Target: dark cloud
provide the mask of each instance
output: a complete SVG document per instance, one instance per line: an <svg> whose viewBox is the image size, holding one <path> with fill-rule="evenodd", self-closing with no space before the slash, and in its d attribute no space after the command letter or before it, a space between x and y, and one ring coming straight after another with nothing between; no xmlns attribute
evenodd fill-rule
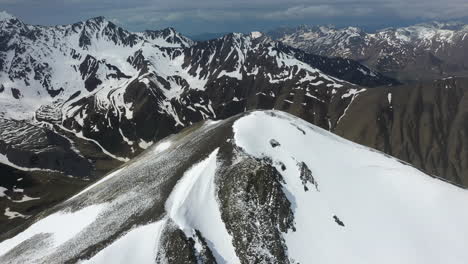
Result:
<svg viewBox="0 0 468 264"><path fill-rule="evenodd" d="M5 9L29 23L38 24L66 24L92 17L102 15L132 30L152 29L173 26L186 33L264 30L283 25L312 24L329 24L371 26L398 25L409 23L432 20L453 20L463 18L468 15L468 0L447 0L443 1L429 0L406 1L402 0L366 0L362 1L356 0L305 1L297 0L286 1L282 0L200 0L196 1L168 0L137 0L133 1L113 0L10 0L0 0L0 8Z"/></svg>

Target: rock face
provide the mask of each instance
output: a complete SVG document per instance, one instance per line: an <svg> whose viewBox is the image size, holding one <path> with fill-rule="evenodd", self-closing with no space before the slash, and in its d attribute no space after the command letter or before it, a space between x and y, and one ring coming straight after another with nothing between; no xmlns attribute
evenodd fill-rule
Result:
<svg viewBox="0 0 468 264"><path fill-rule="evenodd" d="M20 225L36 214L62 201L74 193L85 187L89 182L82 179L68 177L59 172L54 171L32 170L26 171L2 164L0 164L0 175L2 176L0 190L0 233L4 233Z"/></svg>
<svg viewBox="0 0 468 264"><path fill-rule="evenodd" d="M210 121L195 125L152 146L139 156L73 197L36 217L29 219L26 225L5 234L0 238L0 262L5 263L31 262L40 263L62 262L109 263L134 261L141 263L247 263L259 262L280 263L338 263L345 260L351 263L374 263L385 258L392 263L402 259L415 263L439 263L440 258L452 263L468 257L464 247L467 243L468 195L467 191L429 176L393 158L343 139L293 116L277 111L245 113L223 121ZM312 188L311 174L319 189ZM274 147L270 144L272 139L281 144ZM64 221L70 224L65 229L61 228Z"/></svg>
<svg viewBox="0 0 468 264"><path fill-rule="evenodd" d="M468 101L467 97L468 87L468 80L463 78L452 78L448 79L391 88L370 89L356 98L350 106L345 115L332 131L354 141L377 149L406 161L431 174L444 177L448 180L468 187L468 143L466 139L468 134Z"/></svg>
<svg viewBox="0 0 468 264"><path fill-rule="evenodd" d="M466 51L468 47L468 26L460 23L435 23L421 24L400 28L392 28L380 30L374 33L369 33L355 27L339 28L328 26L303 26L296 28L285 28L276 30L268 33L275 39L289 45L311 53L334 57L341 57L353 59L387 75L397 78L403 81L428 80L453 76L468 76L468 68Z"/></svg>
<svg viewBox="0 0 468 264"><path fill-rule="evenodd" d="M0 139L0 154L10 163L23 168L41 170L39 169L61 172L68 175L73 175L79 177L89 177L92 173L92 164L88 160L78 153L73 150L73 146L71 142L49 129L32 125L27 122L5 119L0 119L0 130L2 131Z"/></svg>

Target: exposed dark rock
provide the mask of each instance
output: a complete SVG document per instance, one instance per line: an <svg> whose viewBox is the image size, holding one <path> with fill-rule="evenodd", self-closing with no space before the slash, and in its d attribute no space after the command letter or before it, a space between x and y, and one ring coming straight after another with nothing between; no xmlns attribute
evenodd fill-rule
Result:
<svg viewBox="0 0 468 264"><path fill-rule="evenodd" d="M160 243L158 254L156 258L156 263L175 263L188 264L197 263L197 257L195 253L194 242L192 238L187 238L183 232L179 229L170 221L165 227L159 243Z"/></svg>
<svg viewBox="0 0 468 264"><path fill-rule="evenodd" d="M72 175L78 177L90 177L93 166L86 158L75 152L69 140L62 136L46 128L37 127L24 122L4 119L0 118L0 129L2 132L0 136L0 153L6 155L11 162L25 168L36 168L52 170L61 172L67 175Z"/></svg>
<svg viewBox="0 0 468 264"><path fill-rule="evenodd" d="M288 263L287 250L280 232L291 232L295 230L293 221L294 217L290 203L283 192L281 184L282 178L269 160L258 160L248 156L240 150L232 149L232 147L226 147L218 154L221 161L221 170L216 174L220 175L218 179L219 189L218 196L221 204L223 220L229 233L233 236L233 240L237 255L242 263ZM232 163L233 159L237 162Z"/></svg>
<svg viewBox="0 0 468 264"><path fill-rule="evenodd" d="M12 96L16 99L20 99L22 96L20 90L19 90L15 88L11 88Z"/></svg>
<svg viewBox="0 0 468 264"><path fill-rule="evenodd" d="M298 163L298 164L300 171L300 178L304 187L304 190L307 191L309 190L307 184L310 183L315 186L315 187L318 192L318 184L314 178L312 174L312 172L304 162L303 162Z"/></svg>
<svg viewBox="0 0 468 264"><path fill-rule="evenodd" d="M345 226L343 222L335 215L334 214L333 218L337 224L344 227Z"/></svg>
<svg viewBox="0 0 468 264"><path fill-rule="evenodd" d="M271 138L270 143L273 148L275 148L281 145L279 142L274 139L272 139Z"/></svg>
<svg viewBox="0 0 468 264"><path fill-rule="evenodd" d="M58 172L44 171L40 171L28 172L19 170L6 165L0 164L0 174L2 177L0 186L9 190L6 193L7 197L0 197L0 234L19 226L28 219L19 217L12 219L8 219L3 213L7 207L11 210L19 213L28 217L28 218L51 207L67 198L72 194L85 187L90 182L82 179L68 177L62 173ZM14 202L22 199L24 195L34 198L41 198L20 203ZM23 190L21 192L13 192L14 188Z"/></svg>

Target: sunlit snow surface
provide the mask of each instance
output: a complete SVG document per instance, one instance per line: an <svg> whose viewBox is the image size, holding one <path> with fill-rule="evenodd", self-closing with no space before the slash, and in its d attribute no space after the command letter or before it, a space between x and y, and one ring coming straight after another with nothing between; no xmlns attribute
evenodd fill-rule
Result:
<svg viewBox="0 0 468 264"><path fill-rule="evenodd" d="M154 263L154 257L158 248L159 239L165 220L162 220L157 222L136 228L132 230L90 259L85 261L79 262L84 264L101 263L124 264L128 263L149 264Z"/></svg>
<svg viewBox="0 0 468 264"><path fill-rule="evenodd" d="M206 239L218 263L240 263L235 253L231 237L228 233L222 220L215 194L216 188L214 181L215 174L217 166L216 161L218 150L217 148L208 158L188 170L173 191L166 204L166 209L171 219L183 230L187 237L193 237L195 229L200 231Z"/></svg>
<svg viewBox="0 0 468 264"><path fill-rule="evenodd" d="M87 207L81 210L74 212L58 212L40 220L18 235L10 239L3 241L0 245L0 256L6 253L23 242L39 234L50 235L46 241L49 245L48 250L52 250L56 247L68 241L94 221L105 206L102 204ZM44 254L48 252L39 252Z"/></svg>
<svg viewBox="0 0 468 264"><path fill-rule="evenodd" d="M62 204L50 214L35 222L19 234L0 243L0 263L60 263L72 259L87 263L153 263L161 249L161 236L169 222L195 240L194 250L200 250L201 246L195 236L195 230L199 231L213 255L219 263L240 263L234 240L242 238L232 236L223 221L223 209L219 205L217 194L217 172L221 163L217 158L222 145L234 143L252 157L271 159L284 179L283 190L291 204L296 230L283 233L288 258L295 263L466 263L468 239L468 192L464 190L431 177L395 159L376 151L350 142L292 116L278 111L258 111L240 117L234 121L208 122L182 136L172 136L151 147L138 157ZM300 177L300 165L303 161L310 170L317 184L306 191ZM232 122L233 135L219 130L231 127ZM286 169L279 168L282 163ZM93 253L88 255L90 247Z"/></svg>
<svg viewBox="0 0 468 264"><path fill-rule="evenodd" d="M350 142L287 114L276 112L274 117L267 113L256 112L234 123L235 142L249 154L259 157L267 156L272 158L274 162L282 161L288 170L282 172L278 167L286 182L285 186L294 211L296 232L289 232L284 235L290 258L302 263L466 263L468 256L468 229L466 224L468 220L468 192L464 190L430 177L417 170L383 154ZM305 162L312 172L315 179L318 183L318 192L314 189L305 192L299 176L298 162ZM273 149L269 143L270 139L274 139L282 145ZM333 219L335 215L344 223L344 227L337 224Z"/></svg>

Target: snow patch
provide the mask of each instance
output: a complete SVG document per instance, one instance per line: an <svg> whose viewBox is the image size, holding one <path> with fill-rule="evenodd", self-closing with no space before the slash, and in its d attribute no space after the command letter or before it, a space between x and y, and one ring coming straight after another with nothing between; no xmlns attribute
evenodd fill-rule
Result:
<svg viewBox="0 0 468 264"><path fill-rule="evenodd" d="M56 247L64 243L73 237L92 223L105 207L105 204L100 204L98 205L91 205L75 212L67 212L61 211L46 217L33 224L29 228L10 239L4 240L0 245L0 256L6 253L14 248L24 241L25 241L38 234L51 234L53 242L52 248Z"/></svg>
<svg viewBox="0 0 468 264"><path fill-rule="evenodd" d="M214 181L217 165L216 157L219 149L216 149L205 159L188 170L177 184L167 201L165 206L169 216L184 232L189 237L195 237L195 229L199 230L206 240L209 247L216 259L218 263L241 263L236 255L232 242L232 238L227 231L225 226L222 220L218 202L216 196L216 187Z"/></svg>
<svg viewBox="0 0 468 264"><path fill-rule="evenodd" d="M28 216L26 216L17 212L12 211L8 206L5 210L4 215L8 217L9 220L17 218L28 218ZM2 254L0 250L0 255ZM1 247L0 248L1 251ZM0 245L1 246L1 243Z"/></svg>
<svg viewBox="0 0 468 264"><path fill-rule="evenodd" d="M6 196L5 192L9 190L8 189L0 186L0 197L6 197Z"/></svg>
<svg viewBox="0 0 468 264"><path fill-rule="evenodd" d="M149 148L154 142L152 141L147 142L142 139L141 138L139 143L140 144L138 144L140 148L145 149Z"/></svg>
<svg viewBox="0 0 468 264"><path fill-rule="evenodd" d="M157 255L157 251L159 247L159 242L162 231L167 219L163 219L154 223L134 228L124 235L102 250L90 259L85 261L81 261L80 263L87 264L109 263L118 264L132 263L147 264L154 264Z"/></svg>
<svg viewBox="0 0 468 264"><path fill-rule="evenodd" d="M252 31L250 35L251 35L252 39L254 39L262 37L263 35L262 33L257 31Z"/></svg>
<svg viewBox="0 0 468 264"><path fill-rule="evenodd" d="M5 11L0 11L0 21L10 20L11 19L15 19L15 17L14 16L10 14Z"/></svg>
<svg viewBox="0 0 468 264"><path fill-rule="evenodd" d="M396 159L388 157L378 152L351 142L285 113L277 112L255 112L236 121L233 126L235 143L249 154L259 158L268 157L276 164L283 163L288 169L284 171L277 167L285 182L283 187L293 208L296 232L291 230L283 234L288 252L289 258L301 263L308 263L312 260L317 263L383 263L430 263L461 263L468 258L468 253L465 249L468 244L468 210L466 206L468 199L468 191L449 184L429 176L410 166L405 165ZM304 191L297 162L304 162L311 171L321 191ZM281 144L281 148L271 148L269 139L275 139ZM296 126L307 132L305 136Z"/></svg>
<svg viewBox="0 0 468 264"><path fill-rule="evenodd" d="M168 149L172 144L170 141L163 141L165 142L161 142L156 145L153 151L156 155L156 153L160 153Z"/></svg>

